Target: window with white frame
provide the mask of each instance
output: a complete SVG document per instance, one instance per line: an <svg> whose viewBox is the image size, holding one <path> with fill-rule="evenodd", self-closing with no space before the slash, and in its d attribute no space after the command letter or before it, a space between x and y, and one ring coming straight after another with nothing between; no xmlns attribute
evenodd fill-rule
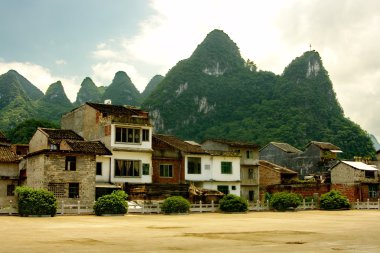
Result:
<svg viewBox="0 0 380 253"><path fill-rule="evenodd" d="M101 176L102 174L102 162L97 162L96 165L96 175Z"/></svg>
<svg viewBox="0 0 380 253"><path fill-rule="evenodd" d="M114 173L115 177L139 177L140 175L140 167L141 161L137 160L121 160L115 159L115 169Z"/></svg>
<svg viewBox="0 0 380 253"><path fill-rule="evenodd" d="M135 128L117 127L116 126L115 138L115 142L118 143L139 143L141 142L140 135L141 129Z"/></svg>
<svg viewBox="0 0 380 253"><path fill-rule="evenodd" d="M160 177L173 177L173 166L170 164L160 164Z"/></svg>

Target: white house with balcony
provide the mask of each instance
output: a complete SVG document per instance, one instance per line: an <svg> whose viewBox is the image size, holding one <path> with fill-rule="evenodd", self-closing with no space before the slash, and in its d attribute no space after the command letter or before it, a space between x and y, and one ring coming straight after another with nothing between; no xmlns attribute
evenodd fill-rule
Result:
<svg viewBox="0 0 380 253"><path fill-rule="evenodd" d="M195 154L187 154L185 158L185 180L192 183L199 188L217 190L226 194L234 194L240 197L240 155L235 152L209 151L205 151L208 153L203 155Z"/></svg>
<svg viewBox="0 0 380 253"><path fill-rule="evenodd" d="M108 104L100 104L88 102L64 115L61 120L61 125L62 129L70 129L76 132L86 140L99 140L112 152L112 156L98 156L96 162L96 180L98 192L108 192L117 187L121 187L126 189L127 185L131 184L152 183L152 126L150 123L148 112L132 107ZM102 191L101 187L107 189Z"/></svg>

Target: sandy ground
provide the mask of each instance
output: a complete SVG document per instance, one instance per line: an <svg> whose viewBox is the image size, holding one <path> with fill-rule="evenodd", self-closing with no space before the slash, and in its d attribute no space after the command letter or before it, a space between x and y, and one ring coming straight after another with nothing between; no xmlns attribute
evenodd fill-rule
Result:
<svg viewBox="0 0 380 253"><path fill-rule="evenodd" d="M352 211L309 211L287 212L251 212L247 214L232 214L210 213L183 215L131 215L107 217L85 216L66 216L31 218L0 216L0 252L129 252L255 252L380 252L380 211Z"/></svg>

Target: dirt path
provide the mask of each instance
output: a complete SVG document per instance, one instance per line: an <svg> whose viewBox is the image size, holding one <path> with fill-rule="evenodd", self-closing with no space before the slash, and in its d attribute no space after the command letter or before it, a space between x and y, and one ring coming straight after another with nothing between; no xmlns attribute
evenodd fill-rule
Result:
<svg viewBox="0 0 380 253"><path fill-rule="evenodd" d="M301 212L251 212L247 214L222 214L216 213L181 215L132 215L108 217L84 216L59 216L52 218L25 218L4 216L0 217L0 252L95 252L205 252L209 253L218 252L331 252L380 252L380 211L305 211Z"/></svg>

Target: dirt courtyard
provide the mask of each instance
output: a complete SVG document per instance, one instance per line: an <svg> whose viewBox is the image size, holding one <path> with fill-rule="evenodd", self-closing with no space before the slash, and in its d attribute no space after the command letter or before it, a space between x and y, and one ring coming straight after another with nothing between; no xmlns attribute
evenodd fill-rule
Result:
<svg viewBox="0 0 380 253"><path fill-rule="evenodd" d="M106 217L86 216L66 216L31 218L0 216L0 252L116 252L242 252L380 252L380 211L352 211L309 211L287 212L251 212L247 214L232 214L210 213L183 215L131 215Z"/></svg>

